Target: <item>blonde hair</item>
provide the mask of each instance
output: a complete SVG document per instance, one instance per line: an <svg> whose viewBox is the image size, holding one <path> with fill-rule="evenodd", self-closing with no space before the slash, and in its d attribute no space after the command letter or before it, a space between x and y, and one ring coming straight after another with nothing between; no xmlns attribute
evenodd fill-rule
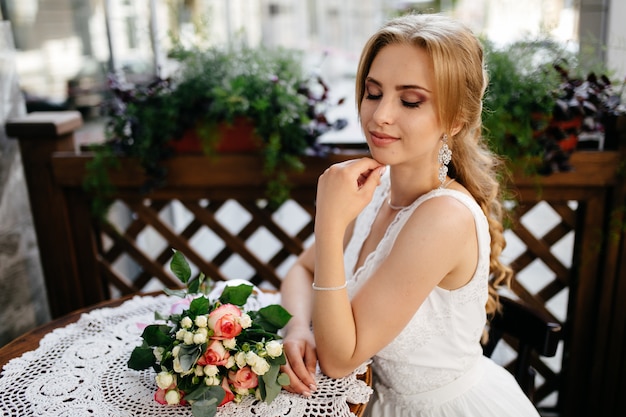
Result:
<svg viewBox="0 0 626 417"><path fill-rule="evenodd" d="M489 150L482 137L482 99L488 83L487 73L484 66L482 45L469 28L459 22L440 14L411 14L392 19L368 40L361 55L356 78L356 102L359 113L365 90L365 81L373 61L382 48L391 44L407 44L424 49L432 59L436 82L438 118L445 132L450 132L455 128L461 129L455 135L449 137L448 142L452 152L452 159L449 166L451 176L468 190L478 203L488 219L491 239L489 296L485 310L490 317L499 307L497 288L501 286L509 286L513 273L509 267L500 262L499 258L505 246L502 223L504 214L500 185L498 180L502 165L500 159Z"/></svg>

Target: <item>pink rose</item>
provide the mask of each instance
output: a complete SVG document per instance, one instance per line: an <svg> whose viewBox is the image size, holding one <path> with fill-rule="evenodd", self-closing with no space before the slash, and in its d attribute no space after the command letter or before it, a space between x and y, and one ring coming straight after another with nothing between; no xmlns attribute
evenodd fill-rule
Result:
<svg viewBox="0 0 626 417"><path fill-rule="evenodd" d="M249 389L256 388L258 385L258 379L256 374L252 371L250 367L246 366L240 369L235 372L233 371L229 371L228 378L235 388L238 389L238 388Z"/></svg>
<svg viewBox="0 0 626 417"><path fill-rule="evenodd" d="M159 388L155 393L154 395L154 399L160 404L164 405L168 405L168 403L166 399L166 394L173 389L176 390L175 388L171 388L163 389ZM185 394L182 390L177 390L179 394L179 399L180 397L179 404L182 405L187 405L187 401L183 399L183 398Z"/></svg>
<svg viewBox="0 0 626 417"><path fill-rule="evenodd" d="M230 355L230 354L219 340L212 340L208 345L206 350L203 356L199 358L197 364L202 366L211 365L222 366L226 364Z"/></svg>
<svg viewBox="0 0 626 417"><path fill-rule="evenodd" d="M241 311L237 306L230 304L224 304L209 314L208 323L209 328L215 332L212 338L220 340L233 338L237 336L241 333L242 329L238 319L241 317Z"/></svg>
<svg viewBox="0 0 626 417"><path fill-rule="evenodd" d="M227 378L224 378L221 385L225 393L224 399L222 401L218 406L221 406L225 404L234 400L235 396L233 392L231 390Z"/></svg>

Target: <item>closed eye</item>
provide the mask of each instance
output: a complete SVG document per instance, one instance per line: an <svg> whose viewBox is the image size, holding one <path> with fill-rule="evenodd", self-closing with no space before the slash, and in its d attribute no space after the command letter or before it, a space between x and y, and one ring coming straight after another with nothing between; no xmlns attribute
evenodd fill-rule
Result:
<svg viewBox="0 0 626 417"><path fill-rule="evenodd" d="M419 108L422 103L422 101L413 102L409 102L402 100L402 104L404 107L411 108Z"/></svg>

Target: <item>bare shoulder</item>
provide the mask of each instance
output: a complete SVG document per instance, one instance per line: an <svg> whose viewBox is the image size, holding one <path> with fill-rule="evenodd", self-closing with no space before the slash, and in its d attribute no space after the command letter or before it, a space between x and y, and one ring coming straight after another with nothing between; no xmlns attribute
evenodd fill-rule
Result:
<svg viewBox="0 0 626 417"><path fill-rule="evenodd" d="M446 194L433 197L425 201L416 208L413 216L413 220L419 223L426 222L437 225L446 229L452 229L464 226L474 226L475 219L473 214L469 207L457 197ZM457 190L462 194L473 200L473 197L462 188Z"/></svg>

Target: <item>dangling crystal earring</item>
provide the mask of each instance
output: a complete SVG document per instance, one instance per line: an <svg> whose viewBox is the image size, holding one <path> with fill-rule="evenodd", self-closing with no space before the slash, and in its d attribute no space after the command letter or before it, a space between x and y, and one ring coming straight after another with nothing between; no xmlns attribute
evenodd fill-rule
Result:
<svg viewBox="0 0 626 417"><path fill-rule="evenodd" d="M443 187L447 176L448 170L448 165L451 160L452 152L449 147L447 142L448 140L448 135L444 134L442 138L442 144L438 154L438 162L440 165L438 171L438 178L441 184L439 188Z"/></svg>

